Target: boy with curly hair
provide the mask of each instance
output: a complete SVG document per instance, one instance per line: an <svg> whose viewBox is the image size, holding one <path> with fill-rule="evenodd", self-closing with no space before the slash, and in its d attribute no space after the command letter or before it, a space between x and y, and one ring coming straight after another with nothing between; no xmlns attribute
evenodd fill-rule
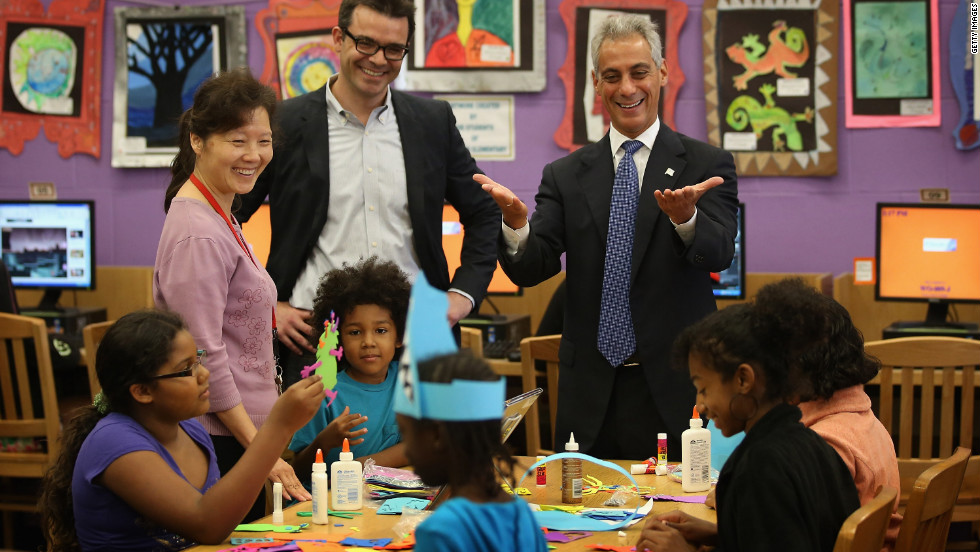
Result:
<svg viewBox="0 0 980 552"><path fill-rule="evenodd" d="M289 447L296 453L293 464L297 474L305 474L304 481L308 483L316 450L322 448L327 465L338 460L344 438L348 439L355 458L362 462L371 457L380 465L398 467L408 464L393 408L395 383L397 371L396 351L402 345L411 286L406 276L394 263L371 257L352 266L347 264L326 274L321 280L317 290L311 322L315 328L322 328L332 313L339 317L340 344L343 348L343 357L339 364L335 390L338 396L329 406L324 402L315 416L294 435ZM316 346L319 333L315 332L311 343Z"/></svg>

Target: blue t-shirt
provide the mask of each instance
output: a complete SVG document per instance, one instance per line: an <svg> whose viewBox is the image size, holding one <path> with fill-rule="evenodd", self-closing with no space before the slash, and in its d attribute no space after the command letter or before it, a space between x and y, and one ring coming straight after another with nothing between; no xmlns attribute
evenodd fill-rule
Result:
<svg viewBox="0 0 980 552"><path fill-rule="evenodd" d="M324 430L330 422L343 413L345 407L350 405L350 413L358 413L368 417L367 422L352 429L368 428L368 432L363 435L364 442L350 447L354 458L370 455L386 449L400 442L400 437L393 407L394 403L394 392L398 363L391 362L385 381L379 384L366 384L353 380L346 370L338 372L335 389L337 396L328 408L324 400L318 411L308 423L294 434L289 448L295 452L301 451L311 444L320 432ZM340 447L336 447L328 451L324 451L324 461L328 466L339 459ZM308 484L311 473L296 474Z"/></svg>
<svg viewBox="0 0 980 552"><path fill-rule="evenodd" d="M82 550L117 551L165 551L180 550L196 544L165 528L159 526L145 518L107 488L93 482L110 464L123 455L138 451L150 451L159 454L176 474L184 477L171 455L144 427L128 416L118 413L110 413L99 421L83 443L75 463L72 482L72 494L76 531ZM180 426L207 454L209 461L206 483L200 490L202 494L217 482L220 476L212 443L208 434L195 418L180 422Z"/></svg>
<svg viewBox="0 0 980 552"><path fill-rule="evenodd" d="M548 548L544 535L531 510L523 499L516 498L508 502L474 503L464 498L452 498L437 507L433 514L420 524L415 530L416 550L434 551L483 552L547 552Z"/></svg>

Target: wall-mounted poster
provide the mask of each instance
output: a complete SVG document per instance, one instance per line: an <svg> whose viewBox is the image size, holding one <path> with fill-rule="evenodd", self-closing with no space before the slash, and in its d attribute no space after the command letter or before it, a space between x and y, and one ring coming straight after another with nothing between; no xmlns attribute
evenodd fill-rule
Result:
<svg viewBox="0 0 980 552"><path fill-rule="evenodd" d="M668 69L668 83L663 89L660 99L659 113L662 121L674 129L674 105L679 91L684 81L684 75L680 68L677 47L679 34L687 15L687 5L678 0L564 0L558 9L565 24L569 43L565 62L559 70L559 76L565 85L566 95L566 107L564 117L554 136L557 145L572 151L602 138L608 130L610 118L597 95L592 83L592 63L589 45L601 21L610 16L626 13L646 15L656 24L663 43L663 57Z"/></svg>
<svg viewBox="0 0 980 552"><path fill-rule="evenodd" d="M75 153L86 153L100 158L100 118L101 58L99 54L102 34L101 26L104 10L104 0L54 0L46 14L39 0L8 0L0 4L0 57L3 75L0 97L0 145L18 156L22 152L24 142L35 138L43 124L47 139L57 143L59 154L66 158Z"/></svg>
<svg viewBox="0 0 980 552"><path fill-rule="evenodd" d="M406 90L450 92L533 92L543 90L546 84L545 65L545 0L414 0L417 6L415 35L410 43L410 51L404 62L401 82Z"/></svg>
<svg viewBox="0 0 980 552"><path fill-rule="evenodd" d="M846 123L848 128L939 126L941 121L941 105L938 36L938 0L844 0L844 59Z"/></svg>
<svg viewBox="0 0 980 552"><path fill-rule="evenodd" d="M293 97L318 89L326 83L328 78L339 71L339 59L332 36L332 29L337 25L340 0L269 0L268 7L261 10L256 14L255 25L262 40L265 53L265 64L259 80L275 89L282 99Z"/></svg>
<svg viewBox="0 0 980 552"><path fill-rule="evenodd" d="M836 108L834 102L837 95L837 3L826 0L748 0L735 3L728 0L706 0L703 11L706 104L709 142L732 152L740 175L832 175L837 173Z"/></svg>
<svg viewBox="0 0 980 552"><path fill-rule="evenodd" d="M235 6L214 6L210 7L115 8L116 69L113 126L112 167L168 167L177 151L178 121L181 114L192 105L194 93L202 82L217 71L246 64L244 8Z"/></svg>

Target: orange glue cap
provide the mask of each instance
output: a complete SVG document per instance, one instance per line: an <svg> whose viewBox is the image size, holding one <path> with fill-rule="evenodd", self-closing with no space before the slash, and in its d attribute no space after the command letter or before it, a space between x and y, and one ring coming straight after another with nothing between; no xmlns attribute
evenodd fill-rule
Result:
<svg viewBox="0 0 980 552"><path fill-rule="evenodd" d="M350 451L348 438L344 438L343 444L342 447L342 452L345 453L349 453Z"/></svg>
<svg viewBox="0 0 980 552"><path fill-rule="evenodd" d="M696 406L693 407L692 419L700 419L700 415L698 410Z"/></svg>
<svg viewBox="0 0 980 552"><path fill-rule="evenodd" d="M321 449L317 449L315 457L315 463L324 463L323 458L322 451Z"/></svg>

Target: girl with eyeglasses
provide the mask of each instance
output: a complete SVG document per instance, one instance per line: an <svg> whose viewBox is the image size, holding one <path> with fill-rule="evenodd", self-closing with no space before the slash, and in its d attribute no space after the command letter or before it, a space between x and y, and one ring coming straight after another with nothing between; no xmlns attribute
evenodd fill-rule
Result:
<svg viewBox="0 0 980 552"><path fill-rule="evenodd" d="M196 543L217 544L225 539L247 512L293 432L305 424L317 410L324 396L319 376L308 377L289 388L275 403L267 419L238 463L221 478L210 436L196 418L209 410L209 371L202 363L205 353L198 349L180 316L172 313L150 310L123 315L106 333L96 354L96 370L102 390L93 405L81 409L62 432L62 451L44 479L40 506L49 550L180 550Z"/></svg>

